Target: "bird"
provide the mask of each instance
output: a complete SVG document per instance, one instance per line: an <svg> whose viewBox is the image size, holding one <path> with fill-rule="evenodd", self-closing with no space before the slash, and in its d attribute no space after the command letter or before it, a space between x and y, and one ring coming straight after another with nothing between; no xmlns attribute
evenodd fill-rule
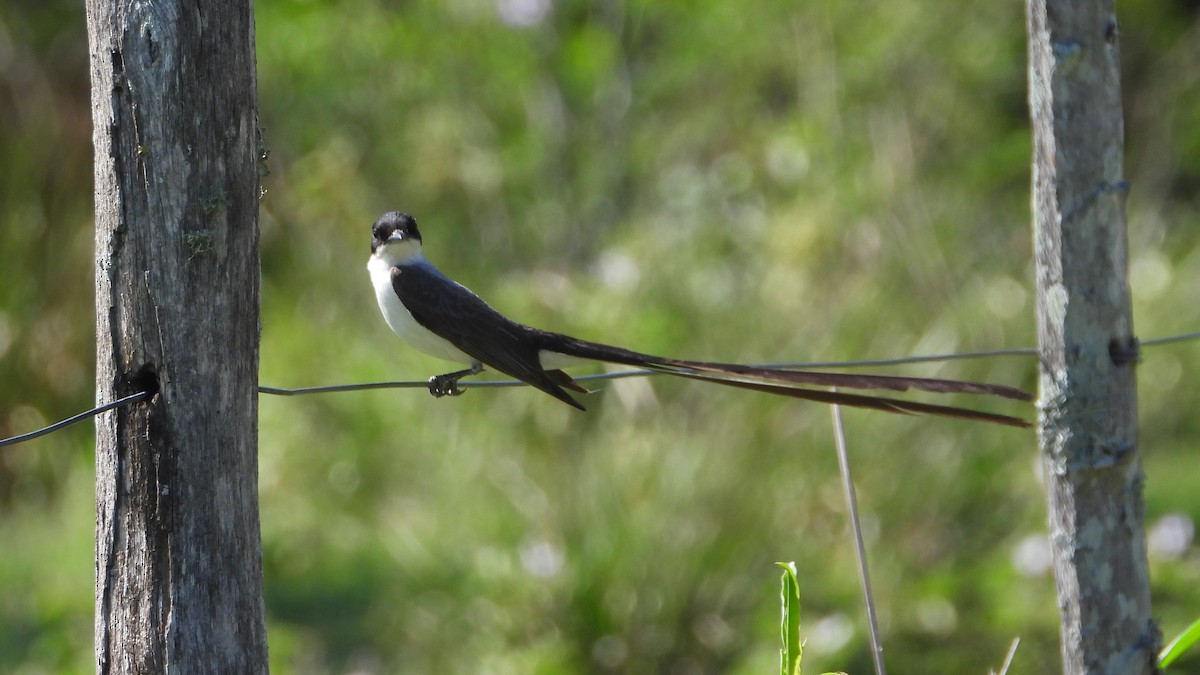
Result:
<svg viewBox="0 0 1200 675"><path fill-rule="evenodd" d="M515 378L581 411L586 407L571 394L591 393L562 369L576 365L601 362L647 369L682 377L812 401L905 414L927 414L1029 428L1025 419L965 408L841 391L847 389L901 392L913 389L931 392L991 395L1027 402L1034 398L1026 391L1003 385L946 379L799 370L660 357L528 326L506 317L466 287L445 275L422 255L422 237L415 217L402 211L387 211L372 224L371 254L367 266L381 312L390 329L417 350L440 359L467 365L462 369L428 378L429 392L436 397L460 395L459 379L491 369Z"/></svg>

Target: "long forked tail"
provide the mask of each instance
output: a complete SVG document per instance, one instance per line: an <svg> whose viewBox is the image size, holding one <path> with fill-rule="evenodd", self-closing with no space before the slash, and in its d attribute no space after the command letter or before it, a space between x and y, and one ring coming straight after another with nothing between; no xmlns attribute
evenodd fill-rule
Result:
<svg viewBox="0 0 1200 675"><path fill-rule="evenodd" d="M768 383L726 379L679 371L666 371L678 376L806 400L830 404L864 408L900 414L926 414L993 423L1022 428L1030 428L1029 422L1020 418L964 408L835 391L815 390Z"/></svg>
<svg viewBox="0 0 1200 675"><path fill-rule="evenodd" d="M868 390L904 391L917 390L938 393L954 393L997 396L1027 402L1034 400L1030 393L1006 385L946 379L847 373L834 373L672 359L648 355L621 348L556 335L555 350L576 357L650 369L682 377L818 402L871 409L900 414L926 414L987 422L1025 428L1031 425L1024 419L951 406L930 404L878 396L805 388L809 386Z"/></svg>

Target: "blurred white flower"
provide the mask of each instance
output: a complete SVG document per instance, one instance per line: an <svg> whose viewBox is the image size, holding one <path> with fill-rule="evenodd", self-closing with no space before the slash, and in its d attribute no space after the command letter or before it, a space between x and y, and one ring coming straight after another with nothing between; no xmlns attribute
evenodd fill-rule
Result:
<svg viewBox="0 0 1200 675"><path fill-rule="evenodd" d="M1177 513L1171 513L1159 518L1151 527L1147 536L1147 543L1150 556L1168 559L1176 559L1182 557L1187 551L1194 541L1195 527L1191 518L1186 515Z"/></svg>

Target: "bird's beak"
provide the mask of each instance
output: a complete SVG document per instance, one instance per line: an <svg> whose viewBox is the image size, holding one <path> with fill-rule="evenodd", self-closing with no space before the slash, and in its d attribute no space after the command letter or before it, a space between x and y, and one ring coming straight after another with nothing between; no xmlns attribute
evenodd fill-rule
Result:
<svg viewBox="0 0 1200 675"><path fill-rule="evenodd" d="M389 243L397 241L401 241L407 238L407 233L403 230L394 230L390 235L388 239Z"/></svg>

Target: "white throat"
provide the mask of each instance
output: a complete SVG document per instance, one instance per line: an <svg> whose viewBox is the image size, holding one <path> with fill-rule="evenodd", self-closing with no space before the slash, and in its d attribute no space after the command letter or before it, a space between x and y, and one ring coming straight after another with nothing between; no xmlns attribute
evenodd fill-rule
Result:
<svg viewBox="0 0 1200 675"><path fill-rule="evenodd" d="M399 241L385 243L377 248L371 259L381 258L389 267L416 262L420 260L424 260L421 241L417 239L404 239Z"/></svg>

